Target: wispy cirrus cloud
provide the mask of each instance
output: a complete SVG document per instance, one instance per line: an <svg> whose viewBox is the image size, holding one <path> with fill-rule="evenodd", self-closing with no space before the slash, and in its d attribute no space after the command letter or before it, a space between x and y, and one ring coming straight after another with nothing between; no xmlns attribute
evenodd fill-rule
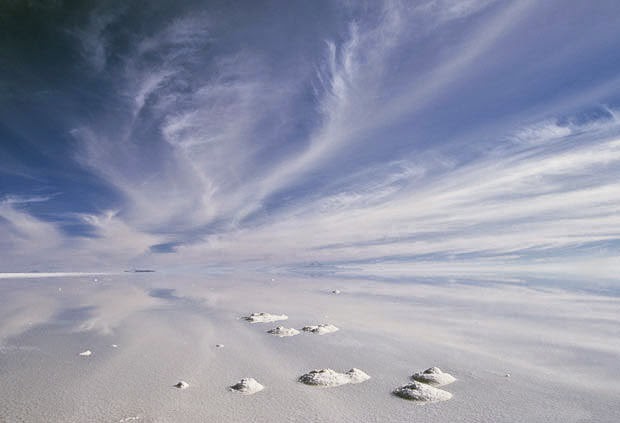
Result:
<svg viewBox="0 0 620 423"><path fill-rule="evenodd" d="M613 61L601 61L597 67L585 65L579 55L595 55L602 35L617 33L610 14L598 14L600 34L583 34L574 52L564 46L575 34L564 27L537 27L537 19L558 12L557 5L528 2L471 1L433 1L412 5L402 2L336 5L322 19L276 19L270 11L208 10L196 6L143 15L129 6L113 11L93 10L75 32L83 41L73 40L85 63L97 70L96 107L71 119L71 160L120 196L114 204L97 204L96 211L74 211L69 204L63 216L92 229L88 235L70 235L53 219L37 215L30 204L1 203L4 246L25 263L35 256L56 264L78 259L86 266L121 263L174 264L206 261L279 264L318 261L338 264L432 260L426 269L439 269L442 263L468 270L533 265L537 259L553 256L560 262L569 256L598 260L613 255L618 237L618 120ZM579 26L578 14L591 12L561 8L565 18ZM309 12L291 6L292 17ZM593 75L587 82L580 77L586 70Z"/></svg>

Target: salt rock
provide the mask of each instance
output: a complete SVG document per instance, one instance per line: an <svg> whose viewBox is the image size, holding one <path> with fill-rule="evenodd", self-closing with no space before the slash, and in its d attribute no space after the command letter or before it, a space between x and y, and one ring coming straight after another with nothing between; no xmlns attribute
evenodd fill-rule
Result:
<svg viewBox="0 0 620 423"><path fill-rule="evenodd" d="M176 388L181 389L185 389L189 387L189 384L187 382L183 381L179 381L178 383L173 386Z"/></svg>
<svg viewBox="0 0 620 423"><path fill-rule="evenodd" d="M243 319L251 323L262 323L273 322L283 320L287 320L288 316L283 314L281 315L276 315L268 313L264 313L253 313L248 316L243 317Z"/></svg>
<svg viewBox="0 0 620 423"><path fill-rule="evenodd" d="M348 384L354 384L361 383L371 378L370 376L361 370L356 368L353 368L344 373L340 373L328 368L328 369L313 370L303 375L299 379L299 381L305 384L310 385L328 387L333 387Z"/></svg>
<svg viewBox="0 0 620 423"><path fill-rule="evenodd" d="M312 333L320 335L322 335L335 332L339 330L339 328L331 324L318 324L320 325L312 326L306 326L302 328L303 331Z"/></svg>
<svg viewBox="0 0 620 423"><path fill-rule="evenodd" d="M236 384L229 387L230 390L236 392L246 395L254 394L264 389L264 386L259 383L253 378L243 378Z"/></svg>
<svg viewBox="0 0 620 423"><path fill-rule="evenodd" d="M436 402L448 400L452 398L452 394L448 392L420 382L415 381L411 383L395 389L393 393L401 398L423 402Z"/></svg>
<svg viewBox="0 0 620 423"><path fill-rule="evenodd" d="M432 367L422 372L414 373L411 377L413 380L437 387L447 385L452 383L457 380L451 374L442 372L438 367Z"/></svg>
<svg viewBox="0 0 620 423"><path fill-rule="evenodd" d="M288 337L297 335L301 332L293 328L288 328L281 326L276 327L276 328L268 330L267 333L280 337Z"/></svg>

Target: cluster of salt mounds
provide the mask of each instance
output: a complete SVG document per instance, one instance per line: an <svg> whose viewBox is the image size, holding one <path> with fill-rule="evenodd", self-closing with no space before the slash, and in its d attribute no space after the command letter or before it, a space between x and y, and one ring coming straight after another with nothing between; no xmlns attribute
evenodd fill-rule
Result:
<svg viewBox="0 0 620 423"><path fill-rule="evenodd" d="M264 389L264 386L259 383L253 378L243 378L236 384L229 387L230 390L236 392L246 395L254 394Z"/></svg>
<svg viewBox="0 0 620 423"><path fill-rule="evenodd" d="M318 324L320 325L312 326L306 326L301 329L306 332L310 332L315 334L322 335L329 333L332 333L339 330L339 328L333 325L329 324Z"/></svg>
<svg viewBox="0 0 620 423"><path fill-rule="evenodd" d="M189 387L189 384L187 382L183 381L179 381L178 383L173 386L176 388L181 389L185 389Z"/></svg>
<svg viewBox="0 0 620 423"><path fill-rule="evenodd" d="M405 399L426 402L436 402L448 400L452 398L452 394L448 392L423 383L415 381L411 383L395 389L393 393L398 396Z"/></svg>
<svg viewBox="0 0 620 423"><path fill-rule="evenodd" d="M268 313L264 313L253 313L248 316L243 317L243 319L251 323L262 323L273 322L281 320L287 320L288 316L283 314L281 315L276 315Z"/></svg>
<svg viewBox="0 0 620 423"><path fill-rule="evenodd" d="M333 387L351 383L352 384L361 383L371 378L370 376L361 370L353 368L343 374L330 369L313 370L303 375L299 378L299 382L309 385L328 387Z"/></svg>
<svg viewBox="0 0 620 423"><path fill-rule="evenodd" d="M286 328L282 326L281 326L276 327L276 328L268 330L267 333L280 337L288 337L297 335L301 332L293 328Z"/></svg>
<svg viewBox="0 0 620 423"><path fill-rule="evenodd" d="M456 379L451 374L442 372L438 367L432 367L422 372L415 373L410 377L415 381L420 382L436 387L447 385L454 382Z"/></svg>

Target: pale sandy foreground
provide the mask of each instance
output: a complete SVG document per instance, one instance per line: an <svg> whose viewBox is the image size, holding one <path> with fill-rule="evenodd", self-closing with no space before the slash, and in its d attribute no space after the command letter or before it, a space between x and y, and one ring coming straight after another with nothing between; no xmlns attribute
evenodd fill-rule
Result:
<svg viewBox="0 0 620 423"><path fill-rule="evenodd" d="M429 283L398 283L351 279L297 278L286 275L237 274L208 276L157 273L99 276L97 284L84 275L31 279L1 279L0 284L0 422L433 422L586 422L617 423L620 419L620 302L617 297L503 283L478 285L441 281ZM241 318L251 312L288 316L284 330L326 323L341 329L323 337L307 333L282 339L265 332L279 325L275 323L252 324ZM303 384L298 378L314 369L333 369L340 375L355 367L372 378L328 388ZM432 379L452 398L430 403L404 399L392 392L407 385L400 393L405 397L416 394L416 379ZM333 295L334 286L342 290L343 295ZM239 383L242 392L230 390ZM449 398L441 394L433 400Z"/></svg>

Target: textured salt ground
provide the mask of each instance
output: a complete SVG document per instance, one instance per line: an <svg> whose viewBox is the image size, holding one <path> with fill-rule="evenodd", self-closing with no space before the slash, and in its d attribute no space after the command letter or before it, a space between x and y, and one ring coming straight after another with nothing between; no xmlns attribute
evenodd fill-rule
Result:
<svg viewBox="0 0 620 423"><path fill-rule="evenodd" d="M267 333L279 337L289 337L297 335L301 332L300 331L293 328L287 328L282 326L278 326L278 327L268 330Z"/></svg>
<svg viewBox="0 0 620 423"><path fill-rule="evenodd" d="M184 302L148 311L139 305L123 304L123 316L127 310L139 310L120 321L105 302L117 303L119 296L110 295L94 304L92 298L104 284L84 288L63 285L63 295L76 294L69 303L90 306L100 320L113 319L114 341L123 347L116 350L109 348L110 336L96 331L75 332L72 325L39 327L5 341L20 348L0 356L3 382L0 386L0 421L117 421L128 416L141 416L147 422L255 421L260 422L288 421L311 422L389 421L398 423L483 422L503 423L532 422L575 423L580 422L615 423L620 422L617 353L610 335L617 332L617 304L605 298L570 297L505 287L495 290L469 285L459 291L459 286L393 285L337 281L347 296L326 296L316 286L318 281L288 280L269 289L254 280L247 284L220 277L213 281L174 279L180 295L204 298L205 307L189 307ZM299 336L294 342L272 342L260 328L237 324L238 310L247 309L249 296L255 309L289 310L295 304L291 319L296 328L320 318L335 321L348 329L332 337ZM453 399L420 407L389 393L414 371L436 361L449 369L457 369L460 382L449 386ZM328 363L335 369L347 369L353 356L356 364L374 377L367 383L340 389L315 389L295 382L302 369L314 369ZM241 375L252 375L268 387L258 395L247 397L230 393L226 388ZM545 344L543 334L552 335L554 342L578 338L587 351L567 345L563 351ZM192 386L180 395L169 387L179 375L191 375ZM94 351L97 359L77 360L70 358L87 345ZM148 290L166 283L138 283L133 278L126 283ZM588 311L604 319L595 323L582 318ZM214 345L219 342L226 344L226 351L217 351ZM532 327L532 315L546 317ZM0 314L7 297L0 294ZM34 295L39 288L33 285L26 294ZM463 319L464 308L471 317Z"/></svg>
<svg viewBox="0 0 620 423"><path fill-rule="evenodd" d="M422 372L418 372L413 374L411 378L415 381L427 384L436 387L444 386L453 383L457 379L450 374L444 372L437 367L432 367Z"/></svg>
<svg viewBox="0 0 620 423"><path fill-rule="evenodd" d="M452 398L452 394L448 392L420 382L414 381L406 385L396 388L393 392L395 395L405 399L423 402L435 402L446 401Z"/></svg>
<svg viewBox="0 0 620 423"><path fill-rule="evenodd" d="M299 377L299 382L309 385L328 387L334 387L349 384L355 384L364 382L370 379L370 376L361 370L356 368L353 368L343 373L340 373L332 369L319 369L313 370Z"/></svg>
<svg viewBox="0 0 620 423"><path fill-rule="evenodd" d="M244 378L235 384L229 387L230 390L245 395L251 395L263 390L265 387L253 378Z"/></svg>

